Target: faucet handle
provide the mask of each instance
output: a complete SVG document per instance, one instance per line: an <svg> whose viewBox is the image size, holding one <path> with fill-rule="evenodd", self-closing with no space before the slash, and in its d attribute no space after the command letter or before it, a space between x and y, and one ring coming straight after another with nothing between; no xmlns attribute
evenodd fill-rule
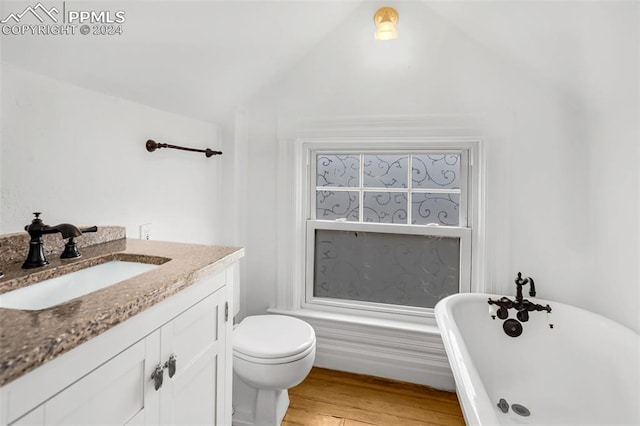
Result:
<svg viewBox="0 0 640 426"><path fill-rule="evenodd" d="M71 259L79 257L81 257L81 255L78 250L76 244L74 240L74 237L70 237L65 245L64 249L60 256L61 259Z"/></svg>
<svg viewBox="0 0 640 426"><path fill-rule="evenodd" d="M81 257L81 255L77 248L77 246L74 240L73 236L68 239L68 240L62 253L60 257L62 259L71 259ZM96 225L88 228L78 229L82 234L90 232L97 232L98 229Z"/></svg>
<svg viewBox="0 0 640 426"><path fill-rule="evenodd" d="M35 230L45 226L44 225L42 219L40 218L41 212L33 212L34 216L35 216L32 220L32 222L24 227L25 231L29 232L31 228L32 229Z"/></svg>

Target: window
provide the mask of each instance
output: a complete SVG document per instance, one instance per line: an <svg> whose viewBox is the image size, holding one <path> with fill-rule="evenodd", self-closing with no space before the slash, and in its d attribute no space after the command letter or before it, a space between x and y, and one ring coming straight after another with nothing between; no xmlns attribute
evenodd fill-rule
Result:
<svg viewBox="0 0 640 426"><path fill-rule="evenodd" d="M385 149L351 149L345 144L325 146L321 143L309 144L305 152L308 164L305 281L305 306L333 310L350 310L418 316L432 316L432 310L437 302L448 295L469 290L471 273L471 222L468 209L471 201L471 166L474 144L457 144L453 150L449 144L427 144L429 149L417 148L418 144L389 143Z"/></svg>
<svg viewBox="0 0 640 426"><path fill-rule="evenodd" d="M460 214L461 176L461 164L463 156L461 152L431 152L420 154L338 154L314 152L315 176L315 219L324 220L344 219L348 221L423 225L432 224L448 226L457 226L461 225ZM462 220L464 226L465 214Z"/></svg>

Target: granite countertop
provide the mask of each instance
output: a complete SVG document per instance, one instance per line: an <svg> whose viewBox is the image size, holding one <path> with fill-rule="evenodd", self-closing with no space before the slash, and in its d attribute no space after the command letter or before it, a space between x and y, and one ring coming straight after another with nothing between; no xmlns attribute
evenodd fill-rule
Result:
<svg viewBox="0 0 640 426"><path fill-rule="evenodd" d="M0 308L0 387L50 360L66 352L191 285L195 282L214 274L241 258L245 250L241 248L127 239L121 239L83 248L81 258L63 261L49 256L50 264L45 267L26 271L21 269L21 262L5 263L0 266L5 275L0 280L0 294L40 281L112 260L124 260L158 264L157 268L116 284L47 309L31 311Z"/></svg>

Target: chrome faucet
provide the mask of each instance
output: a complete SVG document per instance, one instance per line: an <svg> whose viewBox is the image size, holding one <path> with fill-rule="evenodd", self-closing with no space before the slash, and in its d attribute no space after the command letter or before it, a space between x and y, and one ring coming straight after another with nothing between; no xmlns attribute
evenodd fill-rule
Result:
<svg viewBox="0 0 640 426"><path fill-rule="evenodd" d="M27 258L21 267L24 269L29 269L44 266L49 263L45 256L42 236L46 234L60 233L63 239L76 237L82 235L82 231L73 225L65 223L54 226L45 225L40 218L40 212L34 212L35 217L29 225L25 226L25 230L29 233L30 237L29 246L29 252Z"/></svg>

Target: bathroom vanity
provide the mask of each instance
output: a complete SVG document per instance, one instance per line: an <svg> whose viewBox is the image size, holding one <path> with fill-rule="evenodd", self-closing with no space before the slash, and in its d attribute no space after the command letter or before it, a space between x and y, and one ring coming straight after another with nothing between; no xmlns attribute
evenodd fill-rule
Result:
<svg viewBox="0 0 640 426"><path fill-rule="evenodd" d="M114 424L147 425L170 424L231 424L232 343L231 338L234 291L237 287L238 261L244 254L244 249L176 243L122 239L84 248L83 257L69 262L50 259L51 264L36 271L23 272L2 264L5 277L0 280L0 293L90 266L114 260L157 264L152 270L49 308L30 310L0 308L0 425L45 424Z"/></svg>

